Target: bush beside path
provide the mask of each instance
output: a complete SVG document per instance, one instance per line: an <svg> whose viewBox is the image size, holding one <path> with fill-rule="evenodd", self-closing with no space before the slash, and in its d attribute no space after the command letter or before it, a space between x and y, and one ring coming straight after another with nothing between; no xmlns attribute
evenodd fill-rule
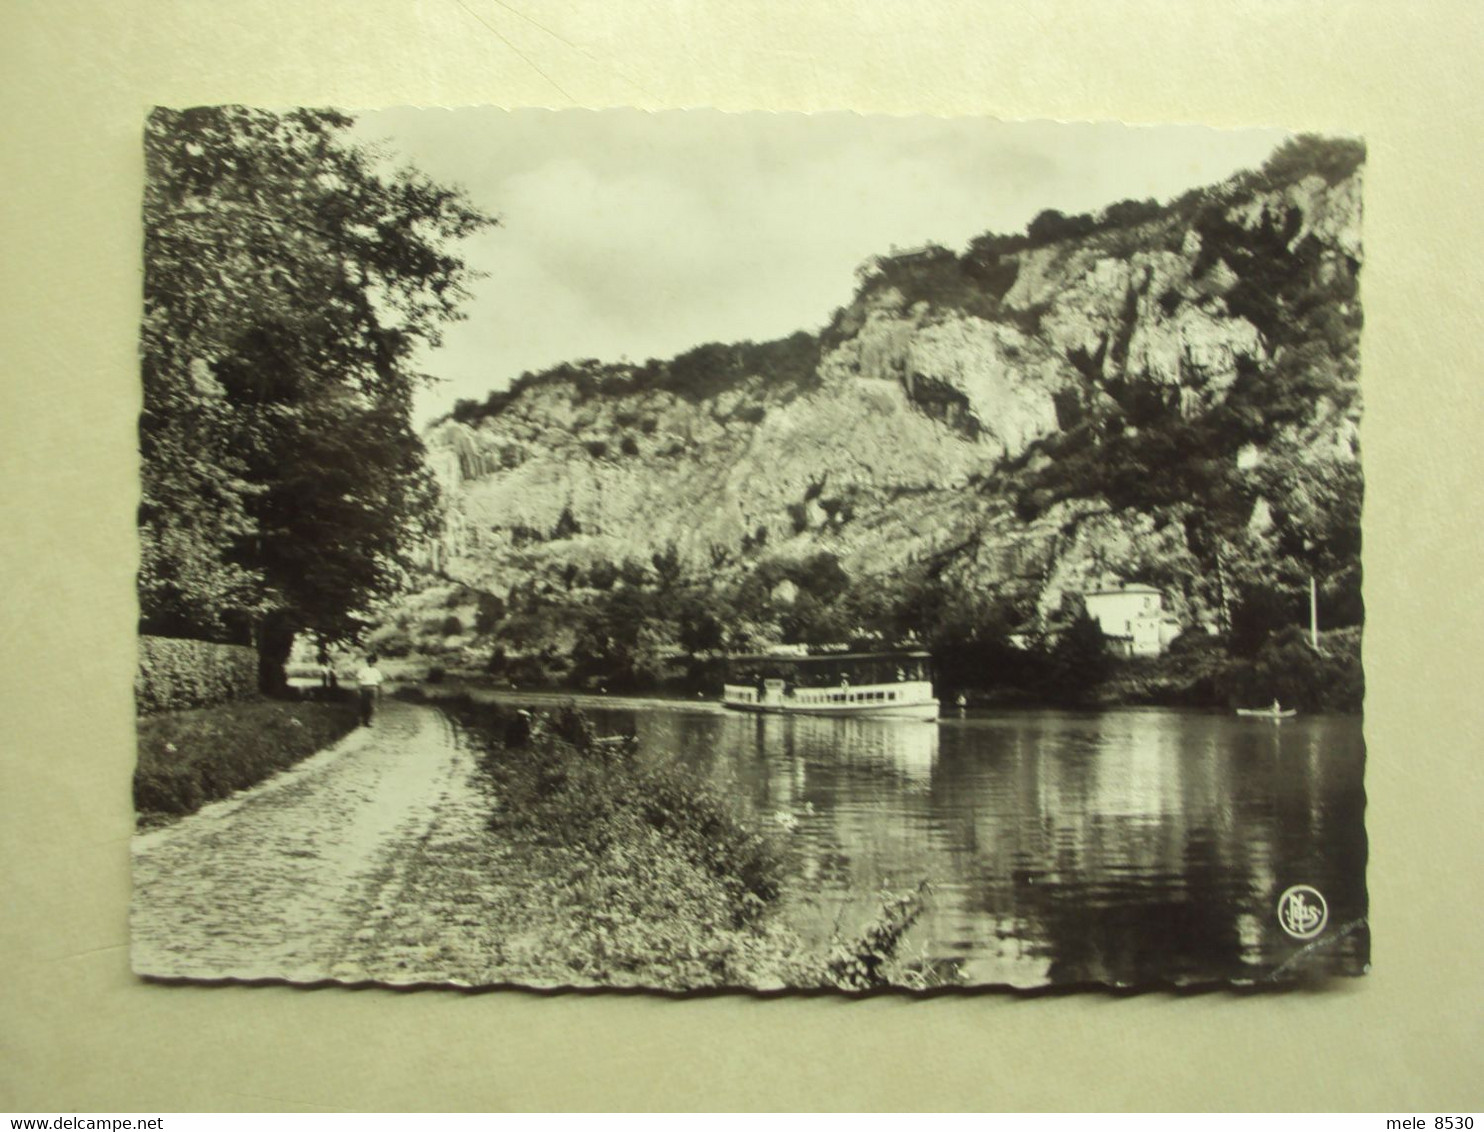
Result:
<svg viewBox="0 0 1484 1132"><path fill-rule="evenodd" d="M349 702L293 702L281 700L256 699L141 717L137 724L137 762L133 782L134 803L141 829L166 824L207 804L254 786L341 740L358 725L357 709Z"/></svg>

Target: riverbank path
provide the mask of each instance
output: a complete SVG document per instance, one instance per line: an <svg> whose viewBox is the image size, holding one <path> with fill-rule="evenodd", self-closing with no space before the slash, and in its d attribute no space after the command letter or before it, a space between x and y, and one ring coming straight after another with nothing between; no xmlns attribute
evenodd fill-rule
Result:
<svg viewBox="0 0 1484 1132"><path fill-rule="evenodd" d="M417 981L430 975L409 961L424 941L404 936L397 914L400 893L431 840L467 837L487 822L490 799L473 787L474 755L457 741L452 724L436 709L384 698L374 727L361 729L288 771L163 829L136 835L133 845L132 962L137 974L166 978L320 981Z"/></svg>

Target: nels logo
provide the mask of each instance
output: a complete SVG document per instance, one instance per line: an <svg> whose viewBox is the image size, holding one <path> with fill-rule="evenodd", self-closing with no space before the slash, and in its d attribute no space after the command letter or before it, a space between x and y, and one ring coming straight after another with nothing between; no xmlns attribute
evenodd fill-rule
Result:
<svg viewBox="0 0 1484 1132"><path fill-rule="evenodd" d="M1327 904L1317 889L1307 885L1295 885L1284 891L1277 904L1277 914L1280 925L1286 933L1297 939L1306 940L1314 938L1322 932L1327 922L1328 914Z"/></svg>

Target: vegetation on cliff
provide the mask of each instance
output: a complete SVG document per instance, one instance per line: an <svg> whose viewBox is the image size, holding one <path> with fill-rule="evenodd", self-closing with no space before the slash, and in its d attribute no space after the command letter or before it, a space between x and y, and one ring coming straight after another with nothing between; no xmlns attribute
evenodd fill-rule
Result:
<svg viewBox="0 0 1484 1132"><path fill-rule="evenodd" d="M1041 698L1074 698L1056 643L1077 623L1081 594L1110 574L1155 585L1188 634L1215 633L1225 669L1276 674L1257 662L1306 621L1311 577L1326 631L1362 625L1358 440L1360 142L1303 136L1286 143L1263 168L1167 202L1125 201L1084 217L1045 212L1018 235L984 234L960 254L935 246L868 261L854 297L817 336L802 333L776 343L702 347L666 364L562 367L460 407L430 434L432 446L458 455L448 483L457 531L429 592L388 615L379 639L510 678L610 687L648 687L665 677L702 686L711 652L774 643L913 638L932 646L949 687L1002 685L1012 670ZM1358 707L1358 682L1347 659L1344 674L1319 662L1330 691L1303 693L1310 702ZM1244 697L1248 685L1201 671L1178 696ZM431 604L453 607L461 632L433 632Z"/></svg>
<svg viewBox="0 0 1484 1132"><path fill-rule="evenodd" d="M762 343L702 344L670 360L650 359L641 366L606 365L594 359L578 363L567 363L539 373L523 373L506 389L492 391L483 402L461 398L447 416L462 424L474 424L503 412L530 389L557 384L569 387L578 402L597 397L624 397L650 392L666 392L694 402L711 399L736 387L750 375L766 372L772 385L804 391L816 384L820 345L814 335L801 331L783 339Z"/></svg>

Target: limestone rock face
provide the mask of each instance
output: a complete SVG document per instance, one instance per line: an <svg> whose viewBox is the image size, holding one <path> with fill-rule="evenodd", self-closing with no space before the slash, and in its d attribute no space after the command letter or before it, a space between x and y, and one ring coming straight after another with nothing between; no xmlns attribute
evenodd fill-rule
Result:
<svg viewBox="0 0 1484 1132"><path fill-rule="evenodd" d="M1357 261L1362 256L1359 220L1361 213L1361 179L1353 176L1335 186L1330 186L1322 176L1312 174L1279 191L1258 194L1232 207L1230 215L1249 229L1264 223L1280 221L1295 211L1299 219L1299 228L1289 242L1289 247L1294 248L1310 237Z"/></svg>
<svg viewBox="0 0 1484 1132"><path fill-rule="evenodd" d="M926 322L923 313L895 316L878 311L869 315L859 333L822 358L820 373L828 380L858 379L899 384L909 405L977 441L1002 457L1018 457L1034 441L1058 429L1054 393L1067 385L1068 376L1039 342L1033 342L1013 326L957 315Z"/></svg>
<svg viewBox="0 0 1484 1132"><path fill-rule="evenodd" d="M772 406L760 391L747 406L766 410L757 422L717 418L718 406L662 395L617 399L583 415L581 428L570 427L577 412L552 407L548 390L528 416L519 404L478 428L446 423L429 439L463 543L446 547L446 558L475 577L518 556L640 557L673 543L688 562L701 563L715 546L741 554L744 544L775 547L816 542L847 547L871 541L854 512L875 506L889 512L895 496L962 490L973 472L992 463L1003 449L991 439L975 440L915 407L902 382L862 378L828 382L802 396ZM507 468L491 456L520 447L521 459ZM653 432L631 431L622 421L654 420ZM456 462L443 455L455 447L466 454Z"/></svg>
<svg viewBox="0 0 1484 1132"><path fill-rule="evenodd" d="M1134 508L1081 474L1076 490L1058 486L1058 471L1089 445L1142 436L1150 420L1198 422L1221 410L1247 374L1303 372L1247 314L1232 309L1254 269L1229 249L1216 249L1188 215L1172 210L1144 222L1013 252L998 265L1015 276L999 293L964 274L952 295L885 277L870 279L819 340L811 373L785 379L746 354L710 387L638 382L627 367L610 367L589 380L556 373L528 384L495 411L433 426L425 440L449 511L435 563L446 575L498 592L552 577L564 566L649 558L672 545L693 573L722 580L744 574L765 559L830 551L853 579L889 579L925 561L969 590L1020 593L1045 618L1096 578L1111 572L1165 587L1168 608L1193 622L1215 605L1209 545L1190 542L1212 502L1197 497ZM1326 483L1355 462L1359 397L1346 387L1315 402L1266 440L1241 440L1217 462L1248 496L1228 525L1258 553L1271 553L1277 524L1307 507L1322 512L1325 492L1273 484L1284 468ZM1328 273L1352 272L1359 257L1360 182L1357 174L1332 185L1314 175L1275 191L1218 194L1221 221L1241 231L1283 231L1322 283Z"/></svg>

